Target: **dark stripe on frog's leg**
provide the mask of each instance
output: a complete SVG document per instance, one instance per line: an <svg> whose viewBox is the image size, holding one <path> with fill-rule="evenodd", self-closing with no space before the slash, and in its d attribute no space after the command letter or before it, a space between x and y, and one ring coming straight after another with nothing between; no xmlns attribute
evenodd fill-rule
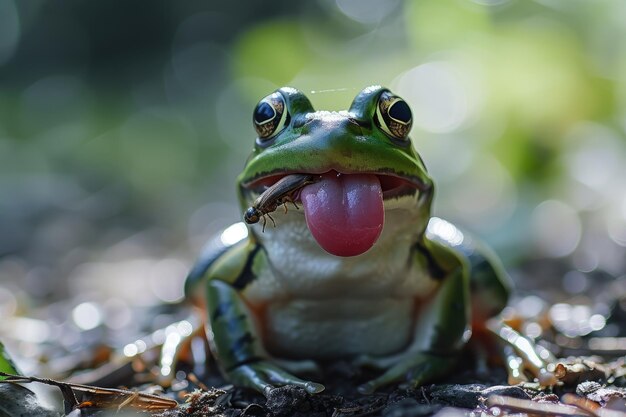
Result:
<svg viewBox="0 0 626 417"><path fill-rule="evenodd" d="M414 349L418 346L420 351L441 355L447 355L452 354L460 349L466 341L466 332L469 328L470 314L469 263L463 256L449 247L437 241L424 237L416 247L416 254L431 263L429 271L441 283L429 299L422 301L425 305L418 319Z"/></svg>
<svg viewBox="0 0 626 417"><path fill-rule="evenodd" d="M185 283L185 293L188 298L191 295L202 281L209 269L224 255L235 246L239 244L247 238L245 237L230 244L224 244L221 238L222 233L229 228L225 228L206 244L197 260L187 276Z"/></svg>
<svg viewBox="0 0 626 417"><path fill-rule="evenodd" d="M437 291L424 314L425 319L429 322L415 335L427 343L425 351L437 355L453 355L461 349L467 340L466 332L469 328L470 315L469 302L469 291L468 278L462 264L457 264L456 268L452 269L442 281L441 287Z"/></svg>
<svg viewBox="0 0 626 417"><path fill-rule="evenodd" d="M226 326L229 331L236 331L246 324L242 324L247 318L246 314L242 313L237 316L237 311L229 311L235 307L235 306L229 298L229 300L223 301L215 308L211 317L212 321L213 322L226 317Z"/></svg>
<svg viewBox="0 0 626 417"><path fill-rule="evenodd" d="M467 265L460 259L459 254L444 243L437 240L430 239L426 236L424 236L413 245L414 258L413 261L421 262L425 265L430 277L435 280L441 281L447 278L450 273L461 267L467 268Z"/></svg>
<svg viewBox="0 0 626 417"><path fill-rule="evenodd" d="M254 342L254 338L250 332L248 332L243 335L233 342L231 349L234 351L241 351L245 350L248 346L253 344Z"/></svg>
<svg viewBox="0 0 626 417"><path fill-rule="evenodd" d="M465 258L469 265L470 275L470 287L472 302L473 322L481 322L498 314L506 305L513 286L510 278L506 272L495 252L485 244L468 233L457 228L453 224L441 219L431 219L426 235L428 239L450 248ZM431 227L433 220L445 225L445 234L440 232L443 228ZM455 236L452 241L450 236Z"/></svg>
<svg viewBox="0 0 626 417"><path fill-rule="evenodd" d="M238 289L242 289L250 283L256 278L255 269L256 259L259 258L258 254L263 252L258 245L251 240L241 240L212 261L206 270L199 267L193 269L194 274L199 274L201 270L203 271L201 277L202 281L218 280L229 283ZM187 296L193 295L190 288L186 288ZM197 275L194 275L194 279L198 280Z"/></svg>
<svg viewBox="0 0 626 417"><path fill-rule="evenodd" d="M442 268L440 264L436 262L429 250L426 248L423 241L418 241L414 246L414 250L417 256L421 256L424 261L426 262L426 266L428 270L430 277L436 280L440 280L444 278L447 272Z"/></svg>
<svg viewBox="0 0 626 417"><path fill-rule="evenodd" d="M216 306L211 316L213 320L216 320L228 314L228 311L232 305L229 301L227 302L223 302Z"/></svg>
<svg viewBox="0 0 626 417"><path fill-rule="evenodd" d="M259 262L259 257L257 256L261 253L262 256L265 257L265 252L260 252L261 246L256 244L253 250L252 250L247 258L243 268L241 272L233 284L232 283L233 287L239 290L243 289L255 279L257 275L254 271L255 262Z"/></svg>
<svg viewBox="0 0 626 417"><path fill-rule="evenodd" d="M215 306L210 315L210 326L212 337L210 341L212 350L222 368L227 371L239 365L261 359L263 355L263 350L258 339L250 312L236 289L228 283L215 279L207 283L207 302L210 309Z"/></svg>
<svg viewBox="0 0 626 417"><path fill-rule="evenodd" d="M216 241L220 239L218 238L210 242L203 251L198 259L186 277L185 286L185 292L187 295L191 293L198 283L201 282L206 272L214 262L228 250L232 246L218 245Z"/></svg>
<svg viewBox="0 0 626 417"><path fill-rule="evenodd" d="M512 290L512 284L510 278L501 266L499 260L495 259L490 259L483 254L475 251L471 256L468 257L471 265L470 272L470 283L474 321L480 320L484 321L499 314L507 304L509 296Z"/></svg>

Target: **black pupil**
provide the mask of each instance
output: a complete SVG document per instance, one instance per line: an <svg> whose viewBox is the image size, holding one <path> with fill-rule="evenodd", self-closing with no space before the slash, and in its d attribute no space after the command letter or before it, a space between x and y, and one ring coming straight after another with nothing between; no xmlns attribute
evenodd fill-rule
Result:
<svg viewBox="0 0 626 417"><path fill-rule="evenodd" d="M272 119L275 116L275 112L272 106L266 102L261 102L256 108L254 114L254 121L258 123L262 123Z"/></svg>
<svg viewBox="0 0 626 417"><path fill-rule="evenodd" d="M407 123L411 120L411 111L408 105L405 101L397 101L389 108L388 112L390 117L397 120Z"/></svg>

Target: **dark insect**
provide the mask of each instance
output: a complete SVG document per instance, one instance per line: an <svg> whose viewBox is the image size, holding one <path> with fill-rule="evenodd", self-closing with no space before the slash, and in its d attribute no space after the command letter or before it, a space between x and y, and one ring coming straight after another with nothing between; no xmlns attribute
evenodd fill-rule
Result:
<svg viewBox="0 0 626 417"><path fill-rule="evenodd" d="M297 210L299 208L295 202L297 193L305 186L313 183L319 180L319 175L307 174L291 174L282 178L263 192L244 213L244 221L248 224L253 224L262 219L263 225L262 232L264 232L266 224L266 216L270 218L275 228L276 224L270 214L276 210L278 206L283 205L286 213L287 211L287 203L291 202Z"/></svg>

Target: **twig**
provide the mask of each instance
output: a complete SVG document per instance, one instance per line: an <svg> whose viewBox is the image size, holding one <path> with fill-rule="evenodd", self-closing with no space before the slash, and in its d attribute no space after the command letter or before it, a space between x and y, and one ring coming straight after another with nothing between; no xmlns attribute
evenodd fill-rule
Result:
<svg viewBox="0 0 626 417"><path fill-rule="evenodd" d="M142 393L135 391L121 389L103 388L86 385L61 382L52 379L33 377L14 375L0 372L0 376L6 377L6 379L0 381L0 383L26 383L35 382L58 387L62 391L65 401L69 403L74 407L84 404L101 408L116 407L120 408L127 407L150 411L167 410L177 407L178 403L174 400L150 394ZM83 394L93 398L80 404L78 402L75 395L75 390Z"/></svg>
<svg viewBox="0 0 626 417"><path fill-rule="evenodd" d="M559 404L543 403L534 402L534 401L496 395L492 395L487 400L487 405L490 407L496 407L503 408L508 410L546 416L589 417L597 417L589 412L572 406Z"/></svg>
<svg viewBox="0 0 626 417"><path fill-rule="evenodd" d="M594 416L598 417L599 415L598 413L601 406L597 403L593 401L586 398L581 397L577 395L568 393L564 395L561 399L562 402L566 404L575 406L581 409Z"/></svg>

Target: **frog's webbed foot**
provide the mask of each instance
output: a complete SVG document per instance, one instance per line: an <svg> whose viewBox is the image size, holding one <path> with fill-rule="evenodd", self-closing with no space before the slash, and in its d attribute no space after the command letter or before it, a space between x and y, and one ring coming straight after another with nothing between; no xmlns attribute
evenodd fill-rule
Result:
<svg viewBox="0 0 626 417"><path fill-rule="evenodd" d="M322 392L325 388L322 384L303 380L292 375L267 361L257 361L251 363L243 364L236 367L227 372L228 379L235 385L250 388L259 392L267 396L273 388L286 385L294 385L303 388L310 394L314 394Z"/></svg>
<svg viewBox="0 0 626 417"><path fill-rule="evenodd" d="M541 346L537 345L510 327L503 323L498 319L494 319L488 323L488 328L498 337L508 376L508 382L512 385L528 381L528 376L535 378L543 386L551 386L556 384L557 379L553 372L548 371L548 364L555 361L554 356L548 350Z"/></svg>
<svg viewBox="0 0 626 417"><path fill-rule="evenodd" d="M417 387L449 372L456 362L455 357L445 356L440 356L424 353L418 353L410 355L406 355L380 376L358 387L358 391L363 394L370 394L382 387L398 381L406 380L408 387ZM388 358L383 358L379 361L375 360L372 364L377 365L381 365L393 359L398 359L398 357L392 357Z"/></svg>

